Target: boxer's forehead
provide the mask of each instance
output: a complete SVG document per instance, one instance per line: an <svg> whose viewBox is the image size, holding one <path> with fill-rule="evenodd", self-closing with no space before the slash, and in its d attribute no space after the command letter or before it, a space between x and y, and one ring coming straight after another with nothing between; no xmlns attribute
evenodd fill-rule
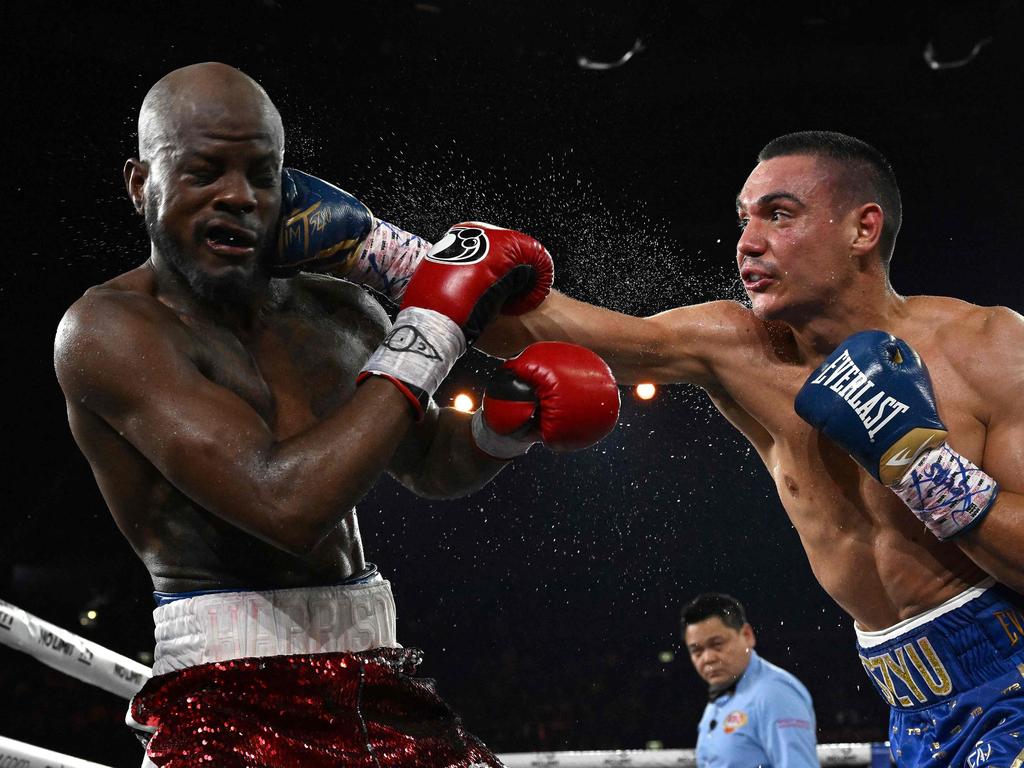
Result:
<svg viewBox="0 0 1024 768"><path fill-rule="evenodd" d="M181 158L196 154L211 155L227 150L243 149L251 155L269 155L280 157L282 150L280 138L272 119L258 109L233 110L222 104L209 104L193 103L186 106L169 117L165 140L157 150L172 158Z"/></svg>
<svg viewBox="0 0 1024 768"><path fill-rule="evenodd" d="M279 140L271 116L258 104L245 102L233 104L229 102L209 99L203 100L190 99L180 104L172 116L172 132L181 140L191 140L212 139L230 141L254 141L275 144Z"/></svg>
<svg viewBox="0 0 1024 768"><path fill-rule="evenodd" d="M738 209L748 209L763 201L782 197L793 198L807 207L816 203L830 201L835 187L835 173L830 163L810 155L786 155L760 162L751 172L737 196L736 203Z"/></svg>

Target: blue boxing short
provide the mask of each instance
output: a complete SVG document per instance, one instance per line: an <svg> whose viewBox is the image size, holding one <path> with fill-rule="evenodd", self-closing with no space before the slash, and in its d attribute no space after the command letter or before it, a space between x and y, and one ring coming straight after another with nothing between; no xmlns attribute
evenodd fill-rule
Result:
<svg viewBox="0 0 1024 768"><path fill-rule="evenodd" d="M868 675L890 707L890 750L898 766L948 766L958 768L1021 768L1024 764L1024 597L989 579L937 607L887 629L874 632L857 631L858 653Z"/></svg>

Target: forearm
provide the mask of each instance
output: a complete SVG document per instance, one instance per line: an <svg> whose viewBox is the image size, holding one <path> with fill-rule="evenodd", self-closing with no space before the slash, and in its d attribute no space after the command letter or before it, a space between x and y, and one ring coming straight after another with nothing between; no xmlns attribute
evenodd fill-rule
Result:
<svg viewBox="0 0 1024 768"><path fill-rule="evenodd" d="M483 333L475 346L490 354L506 358L514 356L531 344L542 341L561 341L573 343L593 349L603 356L606 351L597 347L608 342L607 334L600 330L610 331L615 318L620 316L616 313L577 301L553 290L538 307L530 312L515 316L499 315Z"/></svg>
<svg viewBox="0 0 1024 768"><path fill-rule="evenodd" d="M995 502L980 524L958 537L954 540L967 555L984 570L1000 582L1024 594L1024 527L1024 494L1001 490Z"/></svg>
<svg viewBox="0 0 1024 768"><path fill-rule="evenodd" d="M262 452L250 479L250 503L254 506L247 519L264 530L252 532L287 550L304 551L314 546L335 527L339 519L362 499L389 463L393 454L414 421L407 401L389 381L372 376L360 386L353 398L327 419L309 430L269 446Z"/></svg>
<svg viewBox="0 0 1024 768"><path fill-rule="evenodd" d="M513 357L531 344L541 341L565 341L580 343L576 338L583 335L583 330L574 315L569 311L576 302L553 290L537 309L518 315L499 314L476 341L476 348L498 357Z"/></svg>
<svg viewBox="0 0 1024 768"><path fill-rule="evenodd" d="M538 308L521 316L500 316L482 335L476 346L489 354L504 357L512 357L530 344L540 341L565 341L591 349L605 359L618 381L624 384L646 381L665 383L692 380L692 371L699 364L671 332L667 314L644 318L626 315L571 299L563 294L552 292Z"/></svg>

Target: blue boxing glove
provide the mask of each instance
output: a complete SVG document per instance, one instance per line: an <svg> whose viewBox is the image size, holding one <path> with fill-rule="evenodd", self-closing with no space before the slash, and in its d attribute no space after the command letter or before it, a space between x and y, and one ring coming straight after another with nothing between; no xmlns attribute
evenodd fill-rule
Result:
<svg viewBox="0 0 1024 768"><path fill-rule="evenodd" d="M978 523L994 502L999 485L969 460L952 450L945 441L947 430L938 415L928 370L914 350L904 341L880 330L859 332L849 337L812 373L796 396L796 413L842 447L874 477L894 490L937 537L945 540Z"/></svg>
<svg viewBox="0 0 1024 768"><path fill-rule="evenodd" d="M372 215L368 208L347 192L318 178L294 169L286 168L282 170L282 187L281 214L278 233L278 247L270 265L273 274L284 276L292 276L302 270L320 272L344 271L347 263L351 261L358 246L366 237L372 227Z"/></svg>
<svg viewBox="0 0 1024 768"><path fill-rule="evenodd" d="M291 277L301 271L324 273L367 286L396 302L400 300L415 268L431 247L430 243L387 222L375 218L367 207L347 192L323 180L294 169L285 168L282 173L282 199L277 248L271 256L269 267L272 276Z"/></svg>

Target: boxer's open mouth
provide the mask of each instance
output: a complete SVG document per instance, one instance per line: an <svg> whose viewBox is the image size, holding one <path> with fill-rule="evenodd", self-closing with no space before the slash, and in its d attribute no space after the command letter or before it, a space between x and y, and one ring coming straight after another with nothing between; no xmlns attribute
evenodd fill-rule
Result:
<svg viewBox="0 0 1024 768"><path fill-rule="evenodd" d="M258 241L258 237L253 231L226 223L218 222L207 227L205 242L210 249L219 255L233 257L248 256L254 251Z"/></svg>

